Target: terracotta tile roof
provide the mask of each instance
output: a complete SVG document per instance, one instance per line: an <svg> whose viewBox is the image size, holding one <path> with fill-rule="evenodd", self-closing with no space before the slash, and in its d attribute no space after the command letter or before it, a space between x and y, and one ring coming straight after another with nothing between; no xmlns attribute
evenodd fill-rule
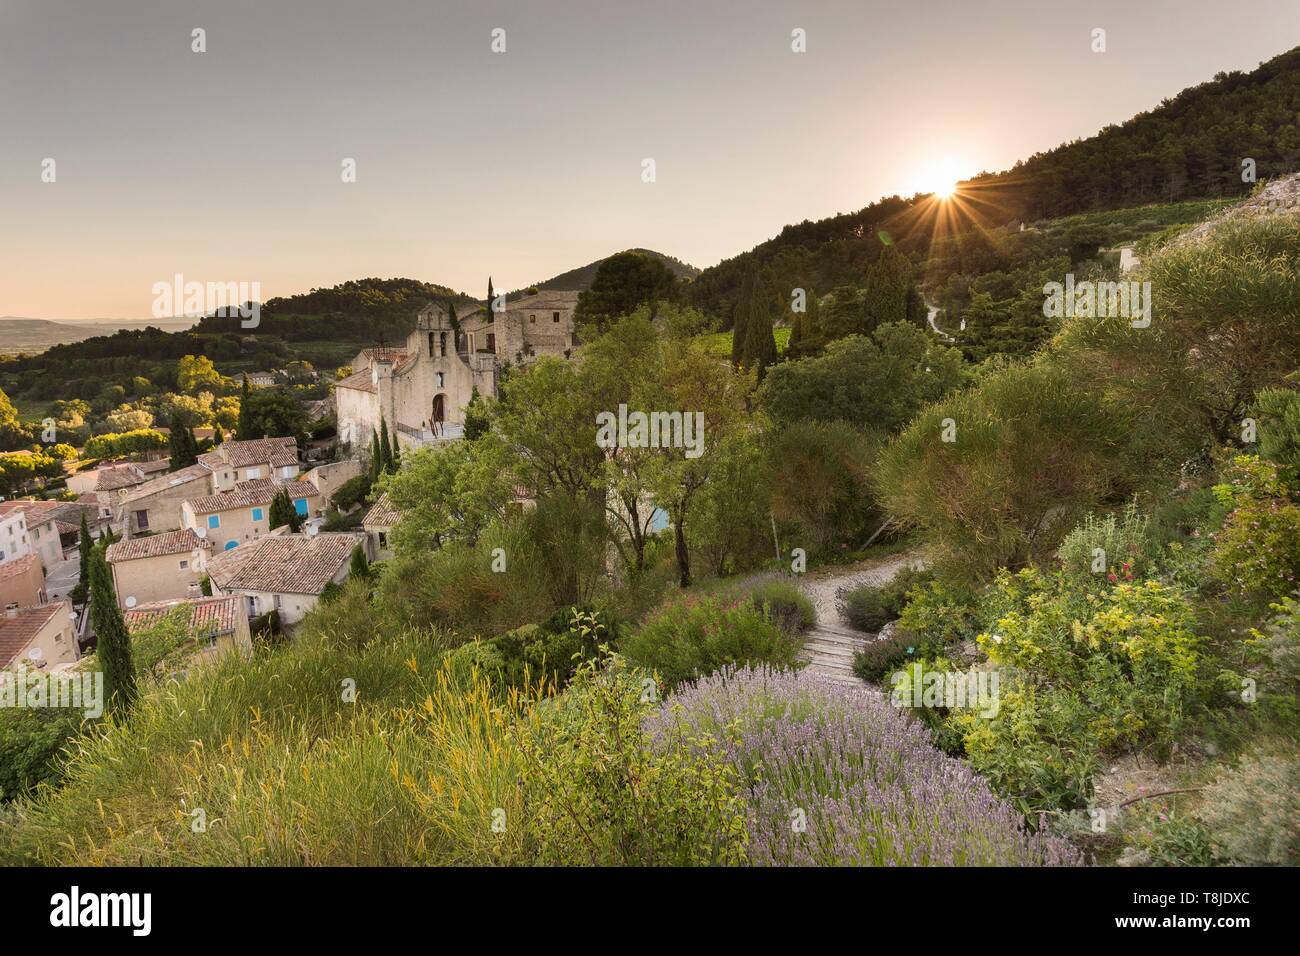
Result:
<svg viewBox="0 0 1300 956"><path fill-rule="evenodd" d="M0 667L8 667L60 610L71 610L67 601L33 607L19 608L12 618L7 610L0 611Z"/></svg>
<svg viewBox="0 0 1300 956"><path fill-rule="evenodd" d="M374 393L375 389L370 368L365 368L335 383L335 389L342 388Z"/></svg>
<svg viewBox="0 0 1300 956"><path fill-rule="evenodd" d="M202 547L204 543L193 530L188 528L160 534L133 538L115 542L106 549L105 556L109 562L125 561L191 552Z"/></svg>
<svg viewBox="0 0 1300 956"><path fill-rule="evenodd" d="M100 492L118 490L140 484L147 480L147 475L134 465L123 465L99 468L95 491Z"/></svg>
<svg viewBox="0 0 1300 956"><path fill-rule="evenodd" d="M189 623L189 633L215 636L233 632L241 610L239 597L231 595L186 599L178 599L142 604L124 612L125 623L132 633L152 627L179 607L191 607L193 611Z"/></svg>
<svg viewBox="0 0 1300 956"><path fill-rule="evenodd" d="M222 591L238 590L319 595L349 560L354 546L364 543L365 535L345 532L321 532L316 534L275 534L266 536L213 556L208 563L208 574Z"/></svg>
<svg viewBox="0 0 1300 956"><path fill-rule="evenodd" d="M406 350L398 347L384 347L382 348L368 348L362 349L360 354L370 361L396 361L403 358L408 354Z"/></svg>
<svg viewBox="0 0 1300 956"><path fill-rule="evenodd" d="M264 478L239 482L230 490L202 496L186 500L196 514L207 514L221 512L233 509L269 505L280 490L287 490L291 499L318 497L320 493L316 486L307 481L279 481L274 479Z"/></svg>
<svg viewBox="0 0 1300 956"><path fill-rule="evenodd" d="M395 525L400 518L400 513L393 507L386 491L378 499L363 519L363 527L386 529Z"/></svg>
<svg viewBox="0 0 1300 956"><path fill-rule="evenodd" d="M33 553L19 558L0 564L0 582L8 580L28 574L34 567L41 568L38 557Z"/></svg>
<svg viewBox="0 0 1300 956"><path fill-rule="evenodd" d="M197 480L208 478L213 472L207 465L199 463L174 472L158 476L134 487L120 500L123 505Z"/></svg>
<svg viewBox="0 0 1300 956"><path fill-rule="evenodd" d="M24 499L16 499L7 501L0 501L0 517L20 510L26 517L26 523L29 529L34 528L52 521L57 521L61 502L44 500Z"/></svg>
<svg viewBox="0 0 1300 956"><path fill-rule="evenodd" d="M267 464L273 467L296 465L298 461L296 439L292 437L277 437L240 441L227 441L212 451L199 456L199 461L214 470L224 467L236 468Z"/></svg>

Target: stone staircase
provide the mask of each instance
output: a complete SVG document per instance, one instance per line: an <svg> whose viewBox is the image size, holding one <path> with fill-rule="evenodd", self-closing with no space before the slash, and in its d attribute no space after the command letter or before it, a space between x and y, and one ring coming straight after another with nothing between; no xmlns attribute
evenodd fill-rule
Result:
<svg viewBox="0 0 1300 956"><path fill-rule="evenodd" d="M805 642L801 656L808 664L808 670L835 678L858 682L852 670L853 655L866 644L870 636L842 626L831 624L818 624L805 635Z"/></svg>

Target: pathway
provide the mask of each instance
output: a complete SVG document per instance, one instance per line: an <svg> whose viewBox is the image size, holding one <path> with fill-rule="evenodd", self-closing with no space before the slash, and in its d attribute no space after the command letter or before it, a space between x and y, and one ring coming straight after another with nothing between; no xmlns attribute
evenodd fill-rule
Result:
<svg viewBox="0 0 1300 956"><path fill-rule="evenodd" d="M906 553L857 565L849 569L833 569L825 573L815 573L799 581L800 587L813 603L817 614L817 624L806 633L802 656L808 663L808 670L834 678L857 681L852 671L853 655L874 636L855 629L841 616L838 606L840 593L864 584L883 584L890 580L904 568L919 562L914 554Z"/></svg>

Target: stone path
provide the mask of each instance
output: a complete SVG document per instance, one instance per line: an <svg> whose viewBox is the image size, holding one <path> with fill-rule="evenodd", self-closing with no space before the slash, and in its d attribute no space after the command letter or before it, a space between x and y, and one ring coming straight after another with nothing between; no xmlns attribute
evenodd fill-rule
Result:
<svg viewBox="0 0 1300 956"><path fill-rule="evenodd" d="M853 655L875 635L854 629L840 614L838 604L840 593L864 584L882 584L890 580L904 568L920 563L914 554L903 554L857 565L847 570L835 569L827 573L811 575L799 582L801 588L813 603L817 613L818 623L806 633L802 656L808 663L808 670L838 679L857 681L852 671Z"/></svg>

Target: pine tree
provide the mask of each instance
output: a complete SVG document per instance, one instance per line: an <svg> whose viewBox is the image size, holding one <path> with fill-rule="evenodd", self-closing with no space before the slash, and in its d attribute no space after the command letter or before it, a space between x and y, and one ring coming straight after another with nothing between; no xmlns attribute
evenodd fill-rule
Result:
<svg viewBox="0 0 1300 956"><path fill-rule="evenodd" d="M362 545L357 544L352 551L350 562L349 574L350 578L369 579L370 571L369 563Z"/></svg>
<svg viewBox="0 0 1300 956"><path fill-rule="evenodd" d="M244 374L241 388L240 407L237 423L235 438L240 441L252 439L253 423L250 383L248 377Z"/></svg>
<svg viewBox="0 0 1300 956"><path fill-rule="evenodd" d="M120 715L126 713L137 696L137 689L129 633L118 606L109 568L103 549L97 548L91 553L89 570L91 603L90 607L91 619L96 638L96 655L104 675L105 697L109 710Z"/></svg>

